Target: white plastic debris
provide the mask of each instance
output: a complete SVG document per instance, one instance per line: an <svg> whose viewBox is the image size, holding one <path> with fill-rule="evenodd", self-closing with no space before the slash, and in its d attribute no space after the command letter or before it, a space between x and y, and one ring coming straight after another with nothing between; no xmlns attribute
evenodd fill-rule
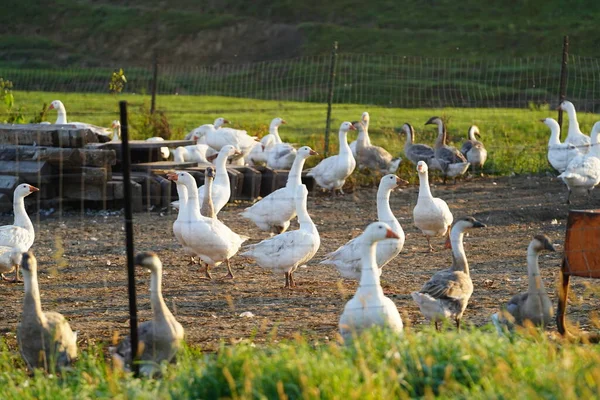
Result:
<svg viewBox="0 0 600 400"><path fill-rule="evenodd" d="M252 312L248 311L244 312L239 315L239 317L252 318L255 316Z"/></svg>

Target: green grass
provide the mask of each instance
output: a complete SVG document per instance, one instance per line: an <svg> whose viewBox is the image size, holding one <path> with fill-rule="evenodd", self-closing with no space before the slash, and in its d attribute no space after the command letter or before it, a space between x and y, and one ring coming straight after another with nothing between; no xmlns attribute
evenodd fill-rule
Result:
<svg viewBox="0 0 600 400"><path fill-rule="evenodd" d="M400 336L378 329L362 336L353 346L345 347L332 340L320 339L308 341L301 337L254 347L251 337L243 344L224 346L215 354L203 354L198 348L188 348L180 355L178 364L164 367L162 380L136 379L113 370L98 347L85 350L71 370L59 376L55 374L48 376L38 371L32 376L28 376L18 354L0 342L0 383L4 399L109 398L153 399L218 398L247 399L382 399L423 397L484 399L521 398L570 399L597 397L600 386L600 353L597 346L553 342L540 333L519 334L511 338L500 337L486 327L480 330L436 333L429 327L420 332L408 331Z"/></svg>
<svg viewBox="0 0 600 400"><path fill-rule="evenodd" d="M429 109L409 109L374 107L346 104L333 106L332 119L331 152L337 152L337 129L344 120L357 120L365 109L371 116L370 133L374 144L384 147L394 155L402 155L405 137L396 132L407 121L415 127L417 141L432 145L437 135L435 127L422 125L432 116L436 115L447 118L449 137L455 146L460 147L471 124L478 125L489 154L486 172L491 174L538 173L550 170L546 157L549 129L538 120L548 117L556 118L556 111L547 109L502 109L492 108L470 109L459 108ZM266 133L271 119L277 116L284 118L289 123L279 129L284 141L310 146L319 152L323 153L326 112L326 105L315 103L283 102L223 97L195 96L170 96L157 97L157 108L165 113L171 129L173 139L181 138L190 130L204 123L210 123L219 116L231 119L233 127L246 129L250 134L261 136ZM149 96L127 94L122 95L32 92L15 92L15 102L28 121L46 104L56 99L62 100L67 110L69 120L92 123L101 126L110 126L111 121L118 118L118 100L127 100L130 105L132 132L133 138L143 138L144 133L138 129L143 113L151 102ZM598 114L579 113L578 118L583 132L589 132L594 122L600 119ZM400 174L411 173L413 168L408 161L401 164ZM56 119L54 112L50 110L46 119L52 122ZM0 113L0 121L6 120L7 115ZM355 134L349 134L349 141L355 140Z"/></svg>

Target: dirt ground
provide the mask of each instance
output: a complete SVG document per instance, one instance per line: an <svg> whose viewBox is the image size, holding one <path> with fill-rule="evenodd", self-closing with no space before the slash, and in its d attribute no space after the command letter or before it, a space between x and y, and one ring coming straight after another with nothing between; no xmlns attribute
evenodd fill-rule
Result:
<svg viewBox="0 0 600 400"><path fill-rule="evenodd" d="M164 264L163 292L168 305L185 328L188 342L210 351L218 347L220 341L235 343L251 337L256 343L302 333L315 340L323 341L335 338L340 314L346 302L355 291L356 283L342 280L335 269L317 264L325 254L358 235L365 226L376 218L376 188L362 188L333 200L311 192L307 206L321 236L321 248L306 269L299 269L296 274L298 286L295 290L283 289L284 276L274 275L239 256L232 258L235 280L226 280L226 266L215 267L212 281L200 280L201 268L197 265L189 266L172 234L172 224L177 215L165 210L134 214L135 251L157 251ZM433 195L447 200L455 218L471 215L489 225L484 229L475 230L464 240L475 289L463 320L464 325L487 325L490 315L514 294L526 289L526 248L534 234L543 233L551 237L559 250L555 253L544 253L540 258L542 274L547 289L556 305L555 288L558 280L568 209L564 184L551 177L521 177L479 178L446 186L439 184L432 186ZM71 212L61 215L32 215L36 229L36 240L32 248L38 258L43 309L62 312L79 333L81 348L93 343L110 343L116 334L126 334L128 330L128 310L123 216L119 213ZM432 242L437 251L433 253L426 252L426 241L412 224L412 211L417 198L418 186L413 185L391 194L391 205L407 236L402 253L385 267L382 277L383 290L396 302L405 323L415 329L426 323L410 295L437 271L451 264L451 252L443 248L443 238L436 238ZM592 321L599 304L597 284L591 280L574 278L568 318L587 330L597 330ZM0 287L0 331L12 348L16 347L15 334L21 311L23 285L1 282ZM238 233L250 236L252 244L268 236L238 214L247 204L229 204L218 217ZM149 273L139 268L136 272L140 321L148 319L151 314L148 295ZM571 208L600 208L600 194L596 193L590 198L579 198ZM12 216L2 216L0 224L12 223ZM251 319L239 315L248 311L255 315ZM291 229L298 228L294 220Z"/></svg>

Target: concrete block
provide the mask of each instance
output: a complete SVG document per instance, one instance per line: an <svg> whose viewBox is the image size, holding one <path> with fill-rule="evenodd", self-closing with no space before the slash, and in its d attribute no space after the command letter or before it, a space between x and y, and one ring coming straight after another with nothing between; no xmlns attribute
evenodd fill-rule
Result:
<svg viewBox="0 0 600 400"><path fill-rule="evenodd" d="M20 183L20 179L16 176L1 175L0 178L0 193L5 194L11 199L13 195L14 190Z"/></svg>
<svg viewBox="0 0 600 400"><path fill-rule="evenodd" d="M48 162L26 161L0 161L0 175L10 175L17 176L24 182L34 185L39 182L46 183L52 180L54 176L54 170Z"/></svg>

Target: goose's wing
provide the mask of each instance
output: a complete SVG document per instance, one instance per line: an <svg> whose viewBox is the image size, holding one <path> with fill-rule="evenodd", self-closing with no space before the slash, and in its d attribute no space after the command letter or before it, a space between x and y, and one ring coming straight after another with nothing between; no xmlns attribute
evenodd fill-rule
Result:
<svg viewBox="0 0 600 400"><path fill-rule="evenodd" d="M458 299L464 297L466 294L463 285L460 273L448 269L437 272L428 282L427 281L419 292L428 294L432 297L438 299Z"/></svg>
<svg viewBox="0 0 600 400"><path fill-rule="evenodd" d="M455 148L450 146L445 146L436 150L435 154L436 158L444 161L449 164L460 163L468 162L463 154Z"/></svg>
<svg viewBox="0 0 600 400"><path fill-rule="evenodd" d="M471 140L468 140L463 143L463 144L460 151L462 154L466 156L467 153L474 147L475 143Z"/></svg>
<svg viewBox="0 0 600 400"><path fill-rule="evenodd" d="M383 148L378 146L370 146L358 152L359 162L366 165L371 168L375 167L381 169L387 169L390 162L391 162L392 158L391 154Z"/></svg>
<svg viewBox="0 0 600 400"><path fill-rule="evenodd" d="M264 240L262 242L249 246L245 252L241 254L255 259L260 266L267 268L276 269L299 265L307 261L308 257L314 255L315 240L311 233L299 230L282 233L272 238Z"/></svg>
<svg viewBox="0 0 600 400"><path fill-rule="evenodd" d="M422 158L423 162L424 161L430 158L434 157L434 149L429 146L422 144L413 144L410 148L408 152L407 157L410 156L417 158Z"/></svg>
<svg viewBox="0 0 600 400"><path fill-rule="evenodd" d="M77 357L77 335L72 330L68 322L61 313L53 312L46 312L45 315L48 322L49 328L53 335L56 345L56 361L58 366L66 366L71 364Z"/></svg>
<svg viewBox="0 0 600 400"><path fill-rule="evenodd" d="M29 250L29 246L31 246L31 235L29 231L25 229L18 226L12 225L6 225L4 226L0 226L0 246L6 246L16 248L18 247L25 251Z"/></svg>

